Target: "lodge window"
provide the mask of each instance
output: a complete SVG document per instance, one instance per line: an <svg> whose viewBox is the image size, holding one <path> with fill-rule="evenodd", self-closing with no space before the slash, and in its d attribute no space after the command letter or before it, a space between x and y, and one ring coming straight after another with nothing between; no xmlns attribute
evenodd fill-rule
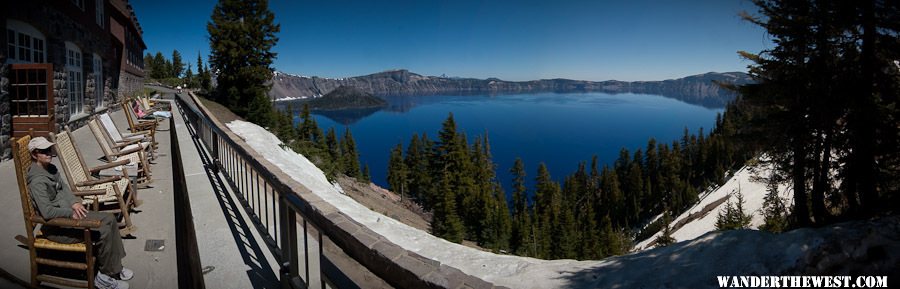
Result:
<svg viewBox="0 0 900 289"><path fill-rule="evenodd" d="M45 63L45 39L41 33L29 25L15 20L8 20L6 33L8 57L9 63Z"/></svg>
<svg viewBox="0 0 900 289"><path fill-rule="evenodd" d="M77 46L70 42L66 42L66 62L67 84L69 99L69 109L70 117L73 117L82 112L84 103L83 101L84 95L82 61L82 57L80 49Z"/></svg>
<svg viewBox="0 0 900 289"><path fill-rule="evenodd" d="M93 64L94 86L95 108L101 108L103 105L104 97L104 80L102 72L102 58L97 54L93 54Z"/></svg>
<svg viewBox="0 0 900 289"><path fill-rule="evenodd" d="M95 7L95 14L96 22L102 29L104 26L105 15L104 10L104 0L96 0L95 3L96 3Z"/></svg>

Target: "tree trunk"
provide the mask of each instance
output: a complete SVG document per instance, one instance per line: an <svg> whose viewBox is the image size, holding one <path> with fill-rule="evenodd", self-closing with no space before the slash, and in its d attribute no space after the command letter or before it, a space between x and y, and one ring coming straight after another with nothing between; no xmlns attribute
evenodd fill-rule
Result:
<svg viewBox="0 0 900 289"><path fill-rule="evenodd" d="M855 108L852 113L856 116L851 118L851 130L855 131L852 141L851 161L853 162L852 168L856 177L856 184L852 188L856 190L860 198L861 208L862 213L871 212L877 205L877 195L875 183L876 179L875 144L875 127L879 124L875 122L874 81L874 75L876 68L874 47L875 42L874 1L865 1L863 5L862 68L862 77L860 95L855 102ZM855 192L851 191L851 195Z"/></svg>
<svg viewBox="0 0 900 289"><path fill-rule="evenodd" d="M793 156L792 169L792 173L794 192L794 217L799 227L806 227L810 225L810 221L806 181L806 151L803 143L799 136L794 136L792 143L792 152Z"/></svg>
<svg viewBox="0 0 900 289"><path fill-rule="evenodd" d="M830 169L831 143L831 133L827 132L818 144L816 153L817 163L815 167L813 188L811 192L811 196L813 220L814 224L821 225L827 223L830 215L825 205L825 193L830 189L830 179L828 178Z"/></svg>

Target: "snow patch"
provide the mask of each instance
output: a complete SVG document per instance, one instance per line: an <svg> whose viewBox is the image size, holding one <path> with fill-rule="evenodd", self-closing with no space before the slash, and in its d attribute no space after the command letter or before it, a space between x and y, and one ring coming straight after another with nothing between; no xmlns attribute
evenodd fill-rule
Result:
<svg viewBox="0 0 900 289"><path fill-rule="evenodd" d="M762 206L767 191L765 182L758 179L768 177L773 171L773 165L759 165L755 167L745 166L738 171L722 186L707 191L700 195L700 200L689 209L678 216L670 223L673 225L693 215L700 214L705 207L723 198L728 198L732 203L737 201L735 196L739 191L743 195L745 213L752 214L751 228L757 228L765 222L762 213ZM694 239L709 232L716 230L715 224L720 211L724 209L726 202L722 202L706 214L673 231L671 235L677 242ZM793 191L786 183L778 186L779 196L786 202L786 206L790 207L793 196ZM651 248L650 244L663 233L659 232L635 245L635 250L643 250Z"/></svg>

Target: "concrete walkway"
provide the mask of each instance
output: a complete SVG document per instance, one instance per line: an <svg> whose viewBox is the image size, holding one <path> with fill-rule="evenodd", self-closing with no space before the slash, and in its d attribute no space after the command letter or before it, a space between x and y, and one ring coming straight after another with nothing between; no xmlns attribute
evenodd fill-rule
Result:
<svg viewBox="0 0 900 289"><path fill-rule="evenodd" d="M216 180L217 176L205 169L203 160L207 157L204 148L195 142L177 107L173 104L173 118L162 123L155 139L159 142L158 157L152 167L153 181L150 188L138 189L138 197L144 202L131 217L137 229L132 235L136 238L123 240L127 254L122 263L135 271L135 278L128 282L132 288L178 288L178 272L176 248L175 226L171 147L171 133L177 133L194 221L201 262L204 269L204 281L207 288L278 288L277 272L278 266L232 193ZM12 237L24 234L24 222L12 160L0 161L0 218L8 221L0 230L0 269L9 273L6 277L0 274L0 287L17 286L14 278L28 282L30 275L28 251ZM89 129L84 127L73 131L73 140L81 151L88 166L104 164L98 158L103 154ZM110 115L121 131L128 127L123 111L115 111ZM162 251L145 251L148 242L163 241ZM153 87L161 92L164 99L175 98L174 91ZM168 131L170 121L175 122L175 131Z"/></svg>

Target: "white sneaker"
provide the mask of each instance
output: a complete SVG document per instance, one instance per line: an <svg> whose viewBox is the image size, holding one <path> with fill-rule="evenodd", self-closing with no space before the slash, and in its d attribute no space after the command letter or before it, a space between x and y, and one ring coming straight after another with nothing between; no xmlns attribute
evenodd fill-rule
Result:
<svg viewBox="0 0 900 289"><path fill-rule="evenodd" d="M134 276L134 272L131 270L123 267L122 271L119 274L119 280L125 280L123 281L131 280Z"/></svg>
<svg viewBox="0 0 900 289"><path fill-rule="evenodd" d="M129 285L126 281L117 280L103 273L97 272L95 279L95 287L99 289L129 289Z"/></svg>

